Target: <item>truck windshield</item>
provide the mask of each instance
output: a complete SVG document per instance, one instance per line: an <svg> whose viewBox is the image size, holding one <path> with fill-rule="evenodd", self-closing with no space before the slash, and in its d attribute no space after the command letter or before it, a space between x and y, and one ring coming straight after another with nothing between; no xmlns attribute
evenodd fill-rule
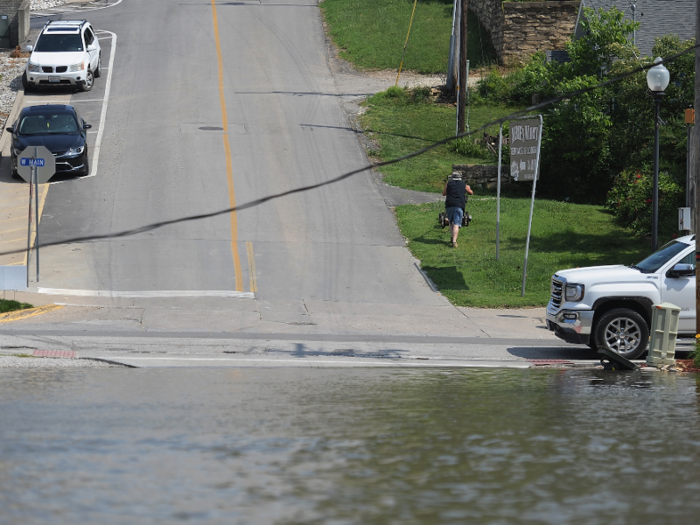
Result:
<svg viewBox="0 0 700 525"><path fill-rule="evenodd" d="M639 263L631 267L638 269L643 273L653 273L663 266L670 260L683 251L688 248L689 245L678 241L671 241L656 252Z"/></svg>

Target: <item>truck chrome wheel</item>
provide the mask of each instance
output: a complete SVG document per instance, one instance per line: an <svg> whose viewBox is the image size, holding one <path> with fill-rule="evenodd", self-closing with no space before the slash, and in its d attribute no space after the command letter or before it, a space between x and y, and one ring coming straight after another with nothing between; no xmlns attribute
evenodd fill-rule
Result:
<svg viewBox="0 0 700 525"><path fill-rule="evenodd" d="M645 320L635 311L622 308L618 308L608 312L601 317L596 324L595 331L595 340L598 347L605 347L628 359L635 359L642 355L646 349L649 336L649 330Z"/></svg>

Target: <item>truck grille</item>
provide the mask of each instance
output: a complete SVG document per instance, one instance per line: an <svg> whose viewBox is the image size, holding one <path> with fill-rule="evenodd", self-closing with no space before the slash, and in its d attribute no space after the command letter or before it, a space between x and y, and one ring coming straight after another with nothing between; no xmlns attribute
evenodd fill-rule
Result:
<svg viewBox="0 0 700 525"><path fill-rule="evenodd" d="M563 281L558 279L552 278L551 291L551 300L553 305L557 307L557 308L561 306L562 301L563 297Z"/></svg>

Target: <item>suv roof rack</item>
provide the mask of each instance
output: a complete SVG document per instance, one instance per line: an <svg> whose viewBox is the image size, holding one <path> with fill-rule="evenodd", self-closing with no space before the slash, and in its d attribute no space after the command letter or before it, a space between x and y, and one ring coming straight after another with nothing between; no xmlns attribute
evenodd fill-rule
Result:
<svg viewBox="0 0 700 525"><path fill-rule="evenodd" d="M63 26L67 27L74 26L81 27L88 22L85 18L81 20L51 20L47 21L42 29L42 32L48 25Z"/></svg>

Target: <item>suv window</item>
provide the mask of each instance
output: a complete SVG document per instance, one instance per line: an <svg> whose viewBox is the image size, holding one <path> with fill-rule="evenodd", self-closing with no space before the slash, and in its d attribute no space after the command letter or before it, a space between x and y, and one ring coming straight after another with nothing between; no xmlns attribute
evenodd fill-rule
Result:
<svg viewBox="0 0 700 525"><path fill-rule="evenodd" d="M86 28L84 35L85 39L85 44L86 46L90 46L93 42L95 37L90 28Z"/></svg>
<svg viewBox="0 0 700 525"><path fill-rule="evenodd" d="M48 34L44 33L40 37L36 45L35 51L40 52L79 52L84 50L82 40L80 34Z"/></svg>

